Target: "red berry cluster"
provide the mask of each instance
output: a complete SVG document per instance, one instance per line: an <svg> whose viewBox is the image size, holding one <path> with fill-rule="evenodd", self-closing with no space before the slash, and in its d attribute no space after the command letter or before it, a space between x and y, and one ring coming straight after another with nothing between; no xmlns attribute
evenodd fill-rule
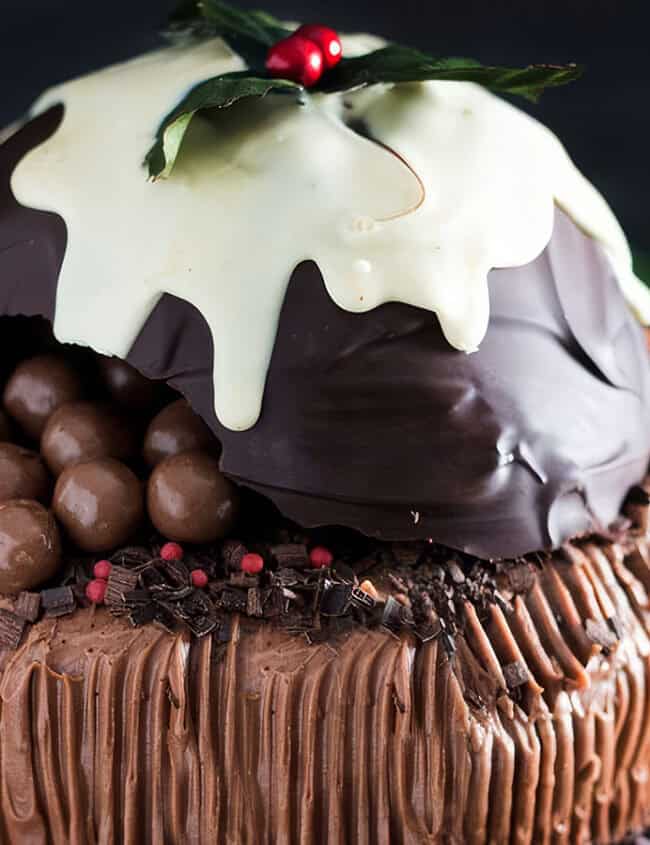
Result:
<svg viewBox="0 0 650 845"><path fill-rule="evenodd" d="M104 602L112 565L109 560L100 560L93 567L93 578L87 585L85 591L86 598L93 604L100 604ZM182 560L184 556L183 548L177 543L167 541L160 550L160 557L165 561ZM208 574L202 569L198 568L190 571L190 576L193 586L200 589L205 588L209 582Z"/></svg>
<svg viewBox="0 0 650 845"><path fill-rule="evenodd" d="M335 66L342 57L342 45L337 32L330 28L320 25L312 24L302 26L290 36L278 42L269 49L266 64L266 68L272 76L288 79L300 83L306 87L311 87L317 83L325 71Z"/></svg>
<svg viewBox="0 0 650 845"><path fill-rule="evenodd" d="M107 587L107 582L113 565L107 560L101 560L94 564L93 572L94 578L87 585L85 591L86 596L89 601L94 604L103 604Z"/></svg>

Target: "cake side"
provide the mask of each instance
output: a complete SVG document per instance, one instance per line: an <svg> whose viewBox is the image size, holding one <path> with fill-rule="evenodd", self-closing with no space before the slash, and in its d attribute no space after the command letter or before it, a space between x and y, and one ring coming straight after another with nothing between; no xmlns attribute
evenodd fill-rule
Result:
<svg viewBox="0 0 650 845"><path fill-rule="evenodd" d="M272 624L234 616L228 643L215 636L194 640L149 626L136 630L102 610L80 610L69 618L39 621L17 652L5 655L1 686L0 761L3 782L1 824L4 841L126 842L313 842L612 843L650 823L650 719L649 629L650 551L647 538L629 533L618 542L587 541L539 565L521 563L500 574L498 604L465 599L458 573L441 575L458 628L451 651L440 634L425 643L410 635L356 626L312 645Z"/></svg>

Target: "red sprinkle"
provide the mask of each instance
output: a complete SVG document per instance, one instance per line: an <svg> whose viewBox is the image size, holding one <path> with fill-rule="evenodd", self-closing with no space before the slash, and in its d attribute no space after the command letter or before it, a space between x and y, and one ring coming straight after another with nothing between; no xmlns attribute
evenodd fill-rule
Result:
<svg viewBox="0 0 650 845"><path fill-rule="evenodd" d="M163 545L160 551L160 557L165 560L181 560L184 556L183 548L178 544L174 542L168 542Z"/></svg>
<svg viewBox="0 0 650 845"><path fill-rule="evenodd" d="M100 560L94 565L93 572L95 578L98 579L107 580L111 572L112 568L112 564L107 560Z"/></svg>
<svg viewBox="0 0 650 845"><path fill-rule="evenodd" d="M93 580L88 583L85 590L85 594L89 601L90 601L94 604L102 604L104 601L107 585L106 581L98 578Z"/></svg>
<svg viewBox="0 0 650 845"><path fill-rule="evenodd" d="M190 574L192 582L194 586L201 589L206 587L209 581L207 573L202 569L197 568L197 569L192 570Z"/></svg>
<svg viewBox="0 0 650 845"><path fill-rule="evenodd" d="M300 35L293 35L278 42L269 48L266 63L266 68L272 76L291 80L300 83L306 87L311 87L319 80L323 72L324 58L321 48L314 42Z"/></svg>
<svg viewBox="0 0 650 845"><path fill-rule="evenodd" d="M258 574L264 568L264 561L261 555L254 553L247 553L242 559L240 566L241 566L241 570L248 574Z"/></svg>
<svg viewBox="0 0 650 845"><path fill-rule="evenodd" d="M309 554L310 561L313 568L321 568L330 566L332 563L334 558L332 552L324 546L317 546L312 549Z"/></svg>
<svg viewBox="0 0 650 845"><path fill-rule="evenodd" d="M338 34L334 29L318 24L307 24L302 26L296 31L296 35L299 35L316 43L322 51L325 67L329 70L336 65L342 59L342 46L340 38Z"/></svg>

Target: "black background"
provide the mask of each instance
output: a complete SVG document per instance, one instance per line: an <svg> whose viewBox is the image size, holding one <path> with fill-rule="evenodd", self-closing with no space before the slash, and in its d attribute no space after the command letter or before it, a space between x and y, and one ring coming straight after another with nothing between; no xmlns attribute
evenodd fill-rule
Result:
<svg viewBox="0 0 650 845"><path fill-rule="evenodd" d="M295 19L321 21L345 29L370 31L441 54L470 56L490 63L577 62L587 65L587 77L569 88L548 92L532 111L558 133L582 170L605 193L636 246L650 252L650 168L648 164L648 140L650 133L650 36L640 2L629 0L570 0L532 3L527 0L400 0L396 2L366 0L261 0L243 5L263 6L278 15ZM126 58L157 44L157 31L175 0L0 0L0 126L19 116L45 86L96 67ZM119 103L107 103L105 108L119 109Z"/></svg>

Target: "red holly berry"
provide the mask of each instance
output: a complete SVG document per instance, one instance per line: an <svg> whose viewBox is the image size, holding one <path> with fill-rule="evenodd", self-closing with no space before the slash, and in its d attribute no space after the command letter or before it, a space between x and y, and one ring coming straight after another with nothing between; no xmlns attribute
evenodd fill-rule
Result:
<svg viewBox="0 0 650 845"><path fill-rule="evenodd" d="M112 564L107 560L100 560L94 565L93 572L95 578L98 579L107 580L109 576L112 569Z"/></svg>
<svg viewBox="0 0 650 845"><path fill-rule="evenodd" d="M302 26L297 30L296 34L316 43L322 51L324 64L326 69L330 69L336 65L342 59L342 46L340 38L337 32L331 28L317 24L307 24Z"/></svg>
<svg viewBox="0 0 650 845"><path fill-rule="evenodd" d="M163 545L160 551L160 557L163 559L168 561L173 560L180 560L183 558L184 554L182 547L178 544L173 542L168 542Z"/></svg>
<svg viewBox="0 0 650 845"><path fill-rule="evenodd" d="M300 83L306 87L311 87L319 80L323 73L324 59L321 49L315 42L298 35L293 35L278 42L269 49L266 62L266 68L272 76L292 80Z"/></svg>
<svg viewBox="0 0 650 845"><path fill-rule="evenodd" d="M202 569L197 568L191 571L190 575L192 582L193 586L201 589L206 587L209 581L207 573Z"/></svg>
<svg viewBox="0 0 650 845"><path fill-rule="evenodd" d="M242 571L248 574L258 574L264 568L264 561L261 555L254 553L247 553L242 559L240 566Z"/></svg>
<svg viewBox="0 0 650 845"><path fill-rule="evenodd" d="M324 546L317 546L310 551L309 556L310 561L313 568L321 568L330 566L332 563L334 558L332 552Z"/></svg>
<svg viewBox="0 0 650 845"><path fill-rule="evenodd" d="M86 597L94 604L103 604L107 587L107 583L105 580L97 578L89 582L86 587L85 592Z"/></svg>

